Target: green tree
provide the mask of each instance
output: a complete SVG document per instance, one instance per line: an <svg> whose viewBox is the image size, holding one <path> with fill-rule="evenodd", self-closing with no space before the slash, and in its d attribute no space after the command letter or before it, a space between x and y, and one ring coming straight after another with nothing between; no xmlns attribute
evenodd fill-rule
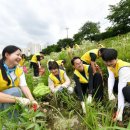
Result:
<svg viewBox="0 0 130 130"><path fill-rule="evenodd" d="M121 0L118 4L114 5L110 5L110 13L107 17L107 18L111 23L112 21L112 27L110 29L114 30L112 31L119 33L117 34L129 32L130 30L130 0Z"/></svg>
<svg viewBox="0 0 130 130"><path fill-rule="evenodd" d="M57 43L58 47L62 48L61 49L66 47L67 46L73 47L73 39L69 38L64 38L66 39L60 39Z"/></svg>
<svg viewBox="0 0 130 130"><path fill-rule="evenodd" d="M84 39L92 39L89 37L91 37L96 34L99 34L100 32L100 28L99 23L91 22L92 21L87 21L80 29L78 33L73 36L74 42L75 43L80 44L80 42Z"/></svg>
<svg viewBox="0 0 130 130"><path fill-rule="evenodd" d="M88 38L93 35L100 33L100 28L99 23L91 22L90 21L86 22L81 28L80 31L81 31L84 38Z"/></svg>

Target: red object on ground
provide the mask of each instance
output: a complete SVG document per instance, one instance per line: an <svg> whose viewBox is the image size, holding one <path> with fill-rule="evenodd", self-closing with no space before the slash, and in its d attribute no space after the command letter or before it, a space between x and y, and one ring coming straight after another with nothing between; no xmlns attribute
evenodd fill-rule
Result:
<svg viewBox="0 0 130 130"><path fill-rule="evenodd" d="M37 105L38 104L34 104L33 103L32 108L34 111L35 112L36 112L38 108Z"/></svg>
<svg viewBox="0 0 130 130"><path fill-rule="evenodd" d="M40 76L44 75L45 71L46 70L42 67L40 68L39 69L39 74Z"/></svg>

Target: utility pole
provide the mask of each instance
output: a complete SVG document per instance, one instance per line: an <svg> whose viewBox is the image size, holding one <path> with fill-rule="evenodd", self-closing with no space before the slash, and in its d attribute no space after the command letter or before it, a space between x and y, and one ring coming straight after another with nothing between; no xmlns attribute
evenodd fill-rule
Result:
<svg viewBox="0 0 130 130"><path fill-rule="evenodd" d="M67 32L67 40L68 38L68 32L69 28L67 27L65 28Z"/></svg>

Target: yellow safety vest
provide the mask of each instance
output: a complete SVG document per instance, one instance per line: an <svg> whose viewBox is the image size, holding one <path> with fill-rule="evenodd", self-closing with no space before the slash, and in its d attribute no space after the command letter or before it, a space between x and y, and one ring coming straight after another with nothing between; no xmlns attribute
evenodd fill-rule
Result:
<svg viewBox="0 0 130 130"><path fill-rule="evenodd" d="M19 87L20 79L21 74L22 76L23 70L19 67L17 65L15 72L16 78L14 82L14 84L12 81L10 76L8 75L9 78L11 82L9 86L8 84L7 86L8 82L4 80L2 75L1 68L0 71L0 85L1 83L0 88L0 92L15 86L15 87Z"/></svg>
<svg viewBox="0 0 130 130"><path fill-rule="evenodd" d="M80 49L80 46L77 44L75 44L74 48L75 46L75 49Z"/></svg>
<svg viewBox="0 0 130 130"><path fill-rule="evenodd" d="M123 61L119 59L118 59L115 67L114 68L112 67L108 67L108 69L112 71L114 75L115 78L118 78L119 75L118 74L119 70L124 67L130 67L130 63Z"/></svg>
<svg viewBox="0 0 130 130"><path fill-rule="evenodd" d="M37 58L37 56L40 56L40 53L35 53L37 54L34 54L31 60L31 62L36 63L38 63Z"/></svg>
<svg viewBox="0 0 130 130"><path fill-rule="evenodd" d="M55 87L56 87L63 84L65 82L64 75L65 71L59 69L59 73L60 81L59 78L58 80L56 76L51 73L49 76L49 77L53 82Z"/></svg>
<svg viewBox="0 0 130 130"><path fill-rule="evenodd" d="M62 65L63 60L59 60L57 61L56 61L59 66Z"/></svg>
<svg viewBox="0 0 130 130"><path fill-rule="evenodd" d="M81 60L89 64L91 63L91 60L90 53L92 53L96 54L97 58L99 57L98 54L99 49L94 49L92 50L91 50L85 53L81 58Z"/></svg>
<svg viewBox="0 0 130 130"><path fill-rule="evenodd" d="M88 79L89 79L89 72L88 73L89 65L83 65L84 66L84 71L85 71L86 78L82 76L82 74L77 70L74 71L74 74L79 77L79 81L80 81L80 83L88 83ZM87 78L87 79L86 79Z"/></svg>
<svg viewBox="0 0 130 130"><path fill-rule="evenodd" d="M22 66L24 65L25 59L21 59L19 63L19 66L23 67Z"/></svg>

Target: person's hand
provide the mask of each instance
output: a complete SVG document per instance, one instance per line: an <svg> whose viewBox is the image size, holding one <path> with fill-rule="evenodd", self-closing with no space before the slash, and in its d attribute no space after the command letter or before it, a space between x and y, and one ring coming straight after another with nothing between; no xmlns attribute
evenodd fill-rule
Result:
<svg viewBox="0 0 130 130"><path fill-rule="evenodd" d="M81 104L84 115L85 113L86 115L86 111L85 104L82 100Z"/></svg>
<svg viewBox="0 0 130 130"><path fill-rule="evenodd" d="M100 68L96 63L95 65L97 72Z"/></svg>
<svg viewBox="0 0 130 130"><path fill-rule="evenodd" d="M122 110L118 110L113 116L113 120L114 122L118 121L122 121L123 110L122 112Z"/></svg>
<svg viewBox="0 0 130 130"><path fill-rule="evenodd" d="M68 93L71 94L74 92L74 88L72 87L68 87Z"/></svg>
<svg viewBox="0 0 130 130"><path fill-rule="evenodd" d="M61 88L64 89L60 86L56 86L58 87L54 88L53 93L55 93L61 89Z"/></svg>
<svg viewBox="0 0 130 130"><path fill-rule="evenodd" d="M36 100L32 100L34 101L31 101L32 106L33 104L37 105L38 109L39 107L39 105Z"/></svg>
<svg viewBox="0 0 130 130"><path fill-rule="evenodd" d="M115 100L116 99L113 93L109 93L108 96L109 94L109 100Z"/></svg>
<svg viewBox="0 0 130 130"><path fill-rule="evenodd" d="M87 100L87 104L93 103L92 102L92 96L93 95L89 94Z"/></svg>
<svg viewBox="0 0 130 130"><path fill-rule="evenodd" d="M62 87L59 87L58 91L62 92L60 91L62 91L64 87L60 86Z"/></svg>
<svg viewBox="0 0 130 130"><path fill-rule="evenodd" d="M21 105L26 106L30 104L31 103L29 99L21 97L15 97L16 102L20 104Z"/></svg>
<svg viewBox="0 0 130 130"><path fill-rule="evenodd" d="M32 102L31 100L31 105L33 110L35 111L40 107L38 103L36 102L38 101L33 100Z"/></svg>
<svg viewBox="0 0 130 130"><path fill-rule="evenodd" d="M62 84L61 87L64 88L68 88L70 86L65 85L67 84Z"/></svg>

